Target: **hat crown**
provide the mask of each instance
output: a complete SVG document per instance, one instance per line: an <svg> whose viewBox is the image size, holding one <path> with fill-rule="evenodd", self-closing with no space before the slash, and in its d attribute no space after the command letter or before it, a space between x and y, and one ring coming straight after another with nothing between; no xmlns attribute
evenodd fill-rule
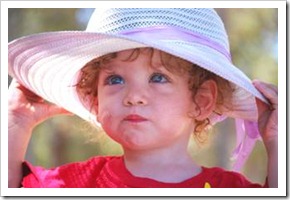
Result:
<svg viewBox="0 0 290 200"><path fill-rule="evenodd" d="M207 40L211 41L222 46L229 54L229 46L228 37L221 19L214 9L202 8L111 8L107 9L95 9L95 10L88 24L86 31L91 32L118 34L122 35L123 32L133 31L137 29L151 27L166 26L185 30L186 31L195 35L199 35Z"/></svg>

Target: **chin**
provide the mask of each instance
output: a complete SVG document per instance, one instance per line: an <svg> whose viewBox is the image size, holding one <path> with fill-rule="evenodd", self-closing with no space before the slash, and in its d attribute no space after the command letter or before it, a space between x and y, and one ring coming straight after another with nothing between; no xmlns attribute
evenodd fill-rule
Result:
<svg viewBox="0 0 290 200"><path fill-rule="evenodd" d="M149 134L146 134L142 131L131 130L129 131L123 132L119 132L115 134L108 134L113 140L121 145L124 149L139 150L144 150L149 149L154 147L156 140L156 138L151 139Z"/></svg>
<svg viewBox="0 0 290 200"><path fill-rule="evenodd" d="M125 141L124 141L120 143L123 147L125 149L135 150L138 151L143 150L147 150L151 148L152 148L153 144L148 143L148 142L136 140L127 140Z"/></svg>

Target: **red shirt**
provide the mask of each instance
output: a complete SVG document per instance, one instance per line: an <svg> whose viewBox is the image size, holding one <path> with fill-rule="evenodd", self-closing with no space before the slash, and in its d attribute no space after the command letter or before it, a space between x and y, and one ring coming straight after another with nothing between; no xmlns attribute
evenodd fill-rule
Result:
<svg viewBox="0 0 290 200"><path fill-rule="evenodd" d="M67 164L53 169L45 169L41 167L33 167L30 163L26 162L23 163L23 170L24 174L22 184L23 187L50 188L123 188L127 187L132 188L202 188L206 187L219 188L241 188L262 187L261 185L252 183L239 173L228 171L218 167L210 168L202 167L202 172L196 176L179 183L164 183L152 179L136 177L129 172L126 168L122 157L114 156L109 156L107 157L94 157L86 161Z"/></svg>

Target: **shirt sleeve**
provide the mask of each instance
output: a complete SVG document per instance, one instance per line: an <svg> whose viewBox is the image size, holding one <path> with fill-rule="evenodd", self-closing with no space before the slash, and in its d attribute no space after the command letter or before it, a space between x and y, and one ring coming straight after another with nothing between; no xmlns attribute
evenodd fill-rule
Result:
<svg viewBox="0 0 290 200"><path fill-rule="evenodd" d="M21 186L27 188L58 188L65 187L64 181L61 178L59 174L59 170L57 168L53 169L46 169L42 167L34 166L30 163L26 161L22 164L23 177Z"/></svg>
<svg viewBox="0 0 290 200"><path fill-rule="evenodd" d="M247 179L246 177L239 173L233 172L226 172L223 176L220 183L221 183L221 186L233 188L268 188L268 186L267 179L264 185L258 183L254 183Z"/></svg>
<svg viewBox="0 0 290 200"><path fill-rule="evenodd" d="M207 185L208 187L217 188L264 188L262 187L268 188L268 183L267 178L264 185L258 183L254 183L249 180L243 175L237 172L231 171L227 171L223 169L218 167L214 167L214 168L207 169L206 174L207 174L206 179Z"/></svg>
<svg viewBox="0 0 290 200"><path fill-rule="evenodd" d="M84 188L95 187L95 180L98 175L105 164L109 158L99 157L95 157L88 160L88 161L72 163L57 167L56 168L46 169L42 167L34 166L30 163L26 161L22 164L23 177L21 187L32 188Z"/></svg>

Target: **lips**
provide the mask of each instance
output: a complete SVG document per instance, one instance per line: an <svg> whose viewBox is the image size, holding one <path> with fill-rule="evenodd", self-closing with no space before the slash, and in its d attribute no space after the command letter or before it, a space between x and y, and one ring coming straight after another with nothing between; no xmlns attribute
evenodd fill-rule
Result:
<svg viewBox="0 0 290 200"><path fill-rule="evenodd" d="M136 123L148 121L147 119L139 115L133 114L129 115L124 118L124 121L132 122Z"/></svg>

